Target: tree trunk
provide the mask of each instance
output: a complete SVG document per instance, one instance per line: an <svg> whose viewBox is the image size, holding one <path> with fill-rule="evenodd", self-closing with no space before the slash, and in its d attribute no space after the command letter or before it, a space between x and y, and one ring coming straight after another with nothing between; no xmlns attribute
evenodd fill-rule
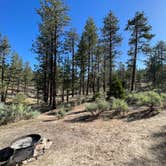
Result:
<svg viewBox="0 0 166 166"><path fill-rule="evenodd" d="M75 70L74 72L75 68L75 53L74 44L74 40L73 38L72 45L72 97L74 97L74 86L75 80L74 82Z"/></svg>
<svg viewBox="0 0 166 166"><path fill-rule="evenodd" d="M56 85L57 82L56 83L57 74L57 29L55 26L55 40L53 41L55 41L54 56L54 61L53 65L54 63L53 68L53 106L52 104L53 109L56 109L56 97L57 93L56 95L57 89L56 90L57 86L57 83Z"/></svg>
<svg viewBox="0 0 166 166"><path fill-rule="evenodd" d="M103 91L106 92L106 57L104 55L104 67L103 71L104 69L103 76Z"/></svg>
<svg viewBox="0 0 166 166"><path fill-rule="evenodd" d="M136 38L135 48L133 61L133 65L132 76L131 86L131 90L132 92L135 88L134 89L135 85L136 71L136 64L137 58L138 44L138 38L137 27L136 29L136 33L135 36L136 34L135 38Z"/></svg>
<svg viewBox="0 0 166 166"><path fill-rule="evenodd" d="M87 81L86 94L87 96L89 93L90 79L90 59L91 55L90 48L90 44L89 42L89 47L88 60L88 76Z"/></svg>
<svg viewBox="0 0 166 166"><path fill-rule="evenodd" d="M110 48L109 53L109 62L110 66L109 77L109 92L111 92L112 86L112 68L113 66L112 65L113 61L112 63L113 58L112 51L112 36L110 33L110 43L109 50Z"/></svg>
<svg viewBox="0 0 166 166"><path fill-rule="evenodd" d="M5 59L3 54L2 56L2 65L1 78L1 82L2 86L0 87L2 87L1 98L1 102L5 102L4 93L4 71Z"/></svg>

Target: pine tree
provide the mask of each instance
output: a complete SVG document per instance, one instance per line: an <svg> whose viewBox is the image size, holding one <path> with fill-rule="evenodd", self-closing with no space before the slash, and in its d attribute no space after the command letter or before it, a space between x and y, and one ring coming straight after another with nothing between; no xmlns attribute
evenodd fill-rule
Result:
<svg viewBox="0 0 166 166"><path fill-rule="evenodd" d="M79 91L80 96L81 94L85 95L85 76L87 69L86 71L87 61L88 57L86 51L87 47L86 42L84 38L84 33L83 33L79 42L78 46L78 50L76 56L76 61L77 67L78 67L80 71L79 78L80 78L79 83L80 90Z"/></svg>
<svg viewBox="0 0 166 166"><path fill-rule="evenodd" d="M52 108L56 108L57 85L57 79L58 75L57 70L58 65L57 64L59 50L61 45L61 41L63 33L63 28L67 25L69 21L69 16L68 18L67 13L68 9L61 0L45 0L41 1L41 6L39 10L37 10L37 11L40 16L42 21L39 27L41 32L41 39L46 39L47 43L42 43L45 41L43 40L40 43L41 48L43 44L45 46L44 55L45 62L49 62L49 75L50 89L49 87L50 104Z"/></svg>
<svg viewBox="0 0 166 166"><path fill-rule="evenodd" d="M8 40L7 37L3 37L0 33L0 62L1 76L1 80L0 85L1 85L0 89L1 93L1 102L5 102L5 90L6 92L5 87L5 80L6 64L6 58L8 55L10 51L10 45Z"/></svg>
<svg viewBox="0 0 166 166"><path fill-rule="evenodd" d="M67 36L65 40L65 50L70 53L71 53L72 61L72 70L71 68L72 72L72 97L74 97L75 83L75 79L76 75L75 70L75 62L76 64L75 59L75 52L76 46L78 42L78 34L77 34L75 29L71 29L67 32Z"/></svg>
<svg viewBox="0 0 166 166"><path fill-rule="evenodd" d="M31 68L29 62L26 62L23 68L23 79L24 89L24 93L26 93L27 95L28 91L28 86L32 85L31 84L31 82L33 78L33 73Z"/></svg>
<svg viewBox="0 0 166 166"><path fill-rule="evenodd" d="M132 92L135 88L136 73L136 69L138 53L142 51L143 49L153 37L154 35L150 33L152 27L149 25L148 24L148 20L145 16L143 12L137 12L133 18L129 20L125 30L130 32L131 34L130 41L129 39L129 44L131 47L128 54L131 56L132 62L132 71L131 86L131 90Z"/></svg>
<svg viewBox="0 0 166 166"><path fill-rule="evenodd" d="M89 87L91 87L90 91L92 88L93 93L95 92L94 85L95 85L94 78L94 60L95 56L94 56L97 44L97 38L98 40L97 32L97 28L94 22L93 18L89 18L86 23L86 24L84 28L84 38L86 46L86 52L88 56L87 73L88 71L87 75L87 79L86 94L87 96L89 93Z"/></svg>
<svg viewBox="0 0 166 166"><path fill-rule="evenodd" d="M105 57L109 62L109 93L110 93L112 85L112 78L113 66L114 60L119 53L120 53L117 49L117 45L118 47L122 40L122 39L119 33L118 34L119 29L118 22L119 24L119 20L114 15L112 12L111 10L108 15L104 18L104 24L102 29L103 39L103 44L105 47L105 51L106 57ZM105 63L104 65L106 65Z"/></svg>

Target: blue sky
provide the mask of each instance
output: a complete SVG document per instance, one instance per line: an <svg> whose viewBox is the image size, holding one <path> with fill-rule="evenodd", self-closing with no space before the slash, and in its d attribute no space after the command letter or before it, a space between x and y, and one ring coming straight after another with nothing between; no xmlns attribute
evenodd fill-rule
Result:
<svg viewBox="0 0 166 166"><path fill-rule="evenodd" d="M152 32L156 35L152 42L154 43L160 40L166 41L166 21L164 21L166 18L166 0L65 0L68 5L70 9L69 14L72 18L70 26L76 28L79 33L81 33L88 17L93 17L98 28L102 28L102 20L111 9L117 17L118 17L120 21L121 33L124 39L122 44L120 48L123 53L119 58L121 61L125 61L127 59L128 41L128 33L123 31L126 24L128 18L132 18L136 11L144 11L149 19L149 23L153 26ZM12 46L12 50L16 51L23 57L24 61L29 61L32 66L36 63L35 56L31 51L32 42L36 37L38 33L38 28L39 18L35 11L35 8L39 8L39 0L0 0L0 32L8 37Z"/></svg>

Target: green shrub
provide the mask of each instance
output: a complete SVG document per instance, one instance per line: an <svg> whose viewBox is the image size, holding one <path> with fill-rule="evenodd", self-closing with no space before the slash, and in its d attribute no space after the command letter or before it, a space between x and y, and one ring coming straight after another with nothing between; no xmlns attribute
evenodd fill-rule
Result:
<svg viewBox="0 0 166 166"><path fill-rule="evenodd" d="M59 119L63 118L66 114L67 113L65 109L65 107L61 107L57 114L58 119Z"/></svg>
<svg viewBox="0 0 166 166"><path fill-rule="evenodd" d="M116 78L115 78L112 80L111 89L107 94L107 98L109 99L112 95L112 97L124 99L125 97L125 93L124 89L120 80Z"/></svg>
<svg viewBox="0 0 166 166"><path fill-rule="evenodd" d="M160 94L163 105L164 108L166 108L166 93L162 93Z"/></svg>
<svg viewBox="0 0 166 166"><path fill-rule="evenodd" d="M152 109L153 111L154 107L159 107L163 104L161 103L164 102L164 96L163 98L161 94L161 96L157 93L153 91L148 91L146 92L142 92L129 94L127 98L127 102L130 104L133 104L141 106L146 106L150 107L151 111Z"/></svg>
<svg viewBox="0 0 166 166"><path fill-rule="evenodd" d="M0 104L0 125L7 124L7 123L16 122L20 120L34 118L34 117L39 115L39 112L35 111L33 111L31 107L23 105L24 104L17 104L7 105L9 106Z"/></svg>
<svg viewBox="0 0 166 166"><path fill-rule="evenodd" d="M67 113L67 112L71 111L72 108L70 103L67 103L62 105L57 113L58 120L59 119L60 119L64 117Z"/></svg>
<svg viewBox="0 0 166 166"><path fill-rule="evenodd" d="M112 109L113 109L119 114L121 114L123 111L123 116L127 110L128 112L128 105L124 100L120 99L114 99L112 105Z"/></svg>
<svg viewBox="0 0 166 166"><path fill-rule="evenodd" d="M150 109L152 112L155 108L156 107L160 107L162 104L162 100L161 96L157 93L153 91L150 91L145 93L145 97L142 99L142 103L145 105L147 105Z"/></svg>
<svg viewBox="0 0 166 166"><path fill-rule="evenodd" d="M95 103L89 103L85 104L86 111L92 113L90 114L95 115L97 113L98 109L98 105Z"/></svg>
<svg viewBox="0 0 166 166"><path fill-rule="evenodd" d="M97 92L93 95L92 100L95 101L98 99L104 99L105 98L103 93L99 92Z"/></svg>
<svg viewBox="0 0 166 166"><path fill-rule="evenodd" d="M145 92L140 92L136 93L131 93L127 95L126 100L128 104L140 105L144 103L140 102L143 101L145 97L146 97Z"/></svg>
<svg viewBox="0 0 166 166"><path fill-rule="evenodd" d="M93 116L99 116L101 113L110 109L110 104L106 101L103 99L97 99L96 102L93 103L89 103L85 104L86 110L86 111L90 112Z"/></svg>
<svg viewBox="0 0 166 166"><path fill-rule="evenodd" d="M96 103L97 103L98 108L100 112L106 111L110 109L110 104L105 100L101 99L97 99Z"/></svg>

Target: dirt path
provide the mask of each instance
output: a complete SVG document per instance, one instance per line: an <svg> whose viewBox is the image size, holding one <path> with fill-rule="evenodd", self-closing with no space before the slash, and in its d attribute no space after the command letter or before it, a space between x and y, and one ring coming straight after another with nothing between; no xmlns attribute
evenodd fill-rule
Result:
<svg viewBox="0 0 166 166"><path fill-rule="evenodd" d="M49 138L54 142L50 149L46 154L35 161L26 165L28 166L122 166L126 165L131 166L166 166L166 111L164 111L159 115L146 119L139 120L135 119L128 123L126 119L117 119L105 121L103 120L97 120L90 122L85 122L84 119L87 114L83 110L83 106L79 106L62 120L56 120L54 116L50 115L41 115L38 119L26 121L22 121L18 123L0 127L0 148L7 146L11 141L19 136L32 133L39 133Z"/></svg>

